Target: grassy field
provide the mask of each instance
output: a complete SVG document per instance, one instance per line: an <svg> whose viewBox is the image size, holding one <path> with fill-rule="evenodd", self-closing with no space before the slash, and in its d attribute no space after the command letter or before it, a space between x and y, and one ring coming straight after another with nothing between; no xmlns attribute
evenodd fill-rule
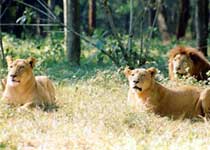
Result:
<svg viewBox="0 0 210 150"><path fill-rule="evenodd" d="M196 120L173 120L167 117L160 117L154 114L141 111L135 112L127 106L126 102L128 87L126 79L112 66L104 66L95 64L89 65L83 63L81 67L69 67L65 61L59 62L41 63L37 65L36 74L47 74L53 79L56 89L57 104L58 108L51 111L44 111L38 108L28 109L21 109L9 106L3 102L0 103L0 150L90 150L145 150L149 149L160 150L166 149L175 150L182 149L187 150L210 149L210 124L208 121ZM1 76L5 75L5 71L3 68ZM38 58L37 50L33 50L36 52ZM161 81L167 84L167 81ZM163 76L161 73L159 76Z"/></svg>

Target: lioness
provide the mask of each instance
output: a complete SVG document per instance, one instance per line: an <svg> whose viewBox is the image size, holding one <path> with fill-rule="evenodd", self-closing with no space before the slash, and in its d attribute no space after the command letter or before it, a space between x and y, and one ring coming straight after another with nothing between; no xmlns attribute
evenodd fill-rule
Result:
<svg viewBox="0 0 210 150"><path fill-rule="evenodd" d="M26 59L19 59L13 60L12 57L8 56L6 58L8 67L8 71L7 80L2 80L2 83L5 89L4 90L2 99L7 101L9 104L18 105L32 105L30 104L40 105L51 104L55 102L55 91L52 83L48 78L47 76L36 76L36 78L33 74L33 70L36 61L35 58L30 57Z"/></svg>
<svg viewBox="0 0 210 150"><path fill-rule="evenodd" d="M201 90L195 87L189 86L180 87L175 89L165 87L157 82L154 78L156 73L156 68L142 69L137 69L131 70L126 67L124 71L125 76L129 79L129 83L128 102L133 104L140 103L139 105L162 116L171 116L175 118L180 117L195 117L200 115L204 116L208 115L210 108L210 89Z"/></svg>

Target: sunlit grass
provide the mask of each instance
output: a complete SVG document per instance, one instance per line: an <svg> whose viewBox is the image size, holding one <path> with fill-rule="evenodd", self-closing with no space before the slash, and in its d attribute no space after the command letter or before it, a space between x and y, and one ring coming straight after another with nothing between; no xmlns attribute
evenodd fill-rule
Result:
<svg viewBox="0 0 210 150"><path fill-rule="evenodd" d="M134 112L126 105L127 89L127 83L120 78L118 73L109 73L105 71L97 74L90 79L73 83L66 81L62 85L56 84L57 101L58 109L50 112L46 112L38 108L22 110L8 106L2 102L0 105L0 149L19 149L23 150L34 149L39 149L56 150L54 149L79 150L87 149L94 150L114 150L167 149L205 149L209 148L210 132L209 122L188 120L172 120L166 117L160 117L154 114L140 111L138 112Z"/></svg>

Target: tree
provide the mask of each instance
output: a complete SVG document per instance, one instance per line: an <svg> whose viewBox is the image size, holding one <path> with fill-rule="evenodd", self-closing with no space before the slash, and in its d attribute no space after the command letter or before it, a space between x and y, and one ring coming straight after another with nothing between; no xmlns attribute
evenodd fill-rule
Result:
<svg viewBox="0 0 210 150"><path fill-rule="evenodd" d="M3 45L2 38L2 30L0 25L0 49L2 58L2 65L3 65L5 60L4 53ZM0 1L1 6L0 4L0 24L1 24L2 8L2 4Z"/></svg>
<svg viewBox="0 0 210 150"><path fill-rule="evenodd" d="M156 10L155 6L156 0L150 0L149 11L149 26L152 27L153 25L153 24L155 17Z"/></svg>
<svg viewBox="0 0 210 150"><path fill-rule="evenodd" d="M168 32L168 28L166 20L166 16L167 16L164 5L162 1L159 2L161 6L160 5L160 10L158 14L158 18L157 18L159 30L161 34L163 42L166 43L168 43L170 39L170 36Z"/></svg>
<svg viewBox="0 0 210 150"><path fill-rule="evenodd" d="M96 0L89 0L88 16L88 34L91 35L92 35L94 30L96 26Z"/></svg>
<svg viewBox="0 0 210 150"><path fill-rule="evenodd" d="M149 19L148 17L149 21L149 26L152 27L153 27L154 19L155 21L156 10L155 6L156 0L150 0L149 11ZM154 37L154 34L152 34L152 37Z"/></svg>
<svg viewBox="0 0 210 150"><path fill-rule="evenodd" d="M179 6L180 4L179 9L180 9L179 12L179 17L176 33L176 38L179 39L182 37L186 36L185 35L186 30L188 21L190 17L190 1L188 0L179 0Z"/></svg>
<svg viewBox="0 0 210 150"><path fill-rule="evenodd" d="M81 51L80 44L80 37L75 34L75 32L78 33L80 33L80 6L79 1L75 0L63 0L64 8L64 22L65 28L64 26L65 38L65 45L67 52L67 57L69 62L73 65L79 65L80 63L80 55Z"/></svg>
<svg viewBox="0 0 210 150"><path fill-rule="evenodd" d="M204 53L205 56L207 56L207 50L208 42L207 44L208 34L208 0L196 0L196 5L195 18L196 30L196 34L197 46L200 51Z"/></svg>

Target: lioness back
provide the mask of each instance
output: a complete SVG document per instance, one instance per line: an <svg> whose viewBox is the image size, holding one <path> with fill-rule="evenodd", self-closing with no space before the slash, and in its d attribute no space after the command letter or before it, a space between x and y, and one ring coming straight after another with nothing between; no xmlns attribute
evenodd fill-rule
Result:
<svg viewBox="0 0 210 150"><path fill-rule="evenodd" d="M160 114L170 114L174 116L179 116L183 114L185 114L186 117L193 116L194 116L199 113L196 107L196 106L198 103L199 98L200 94L200 90L198 88L189 86L184 86L182 87L178 87L177 89L171 88L173 89L169 89L165 87L163 87L164 89L164 93L163 91L161 92L165 94L159 94L161 103L159 103L159 107L158 112L160 112ZM167 91L169 92L166 92Z"/></svg>
<svg viewBox="0 0 210 150"><path fill-rule="evenodd" d="M35 77L37 84L37 88L39 95L43 96L42 99L44 103L51 103L51 104L55 102L55 90L51 80L46 76L37 76Z"/></svg>

